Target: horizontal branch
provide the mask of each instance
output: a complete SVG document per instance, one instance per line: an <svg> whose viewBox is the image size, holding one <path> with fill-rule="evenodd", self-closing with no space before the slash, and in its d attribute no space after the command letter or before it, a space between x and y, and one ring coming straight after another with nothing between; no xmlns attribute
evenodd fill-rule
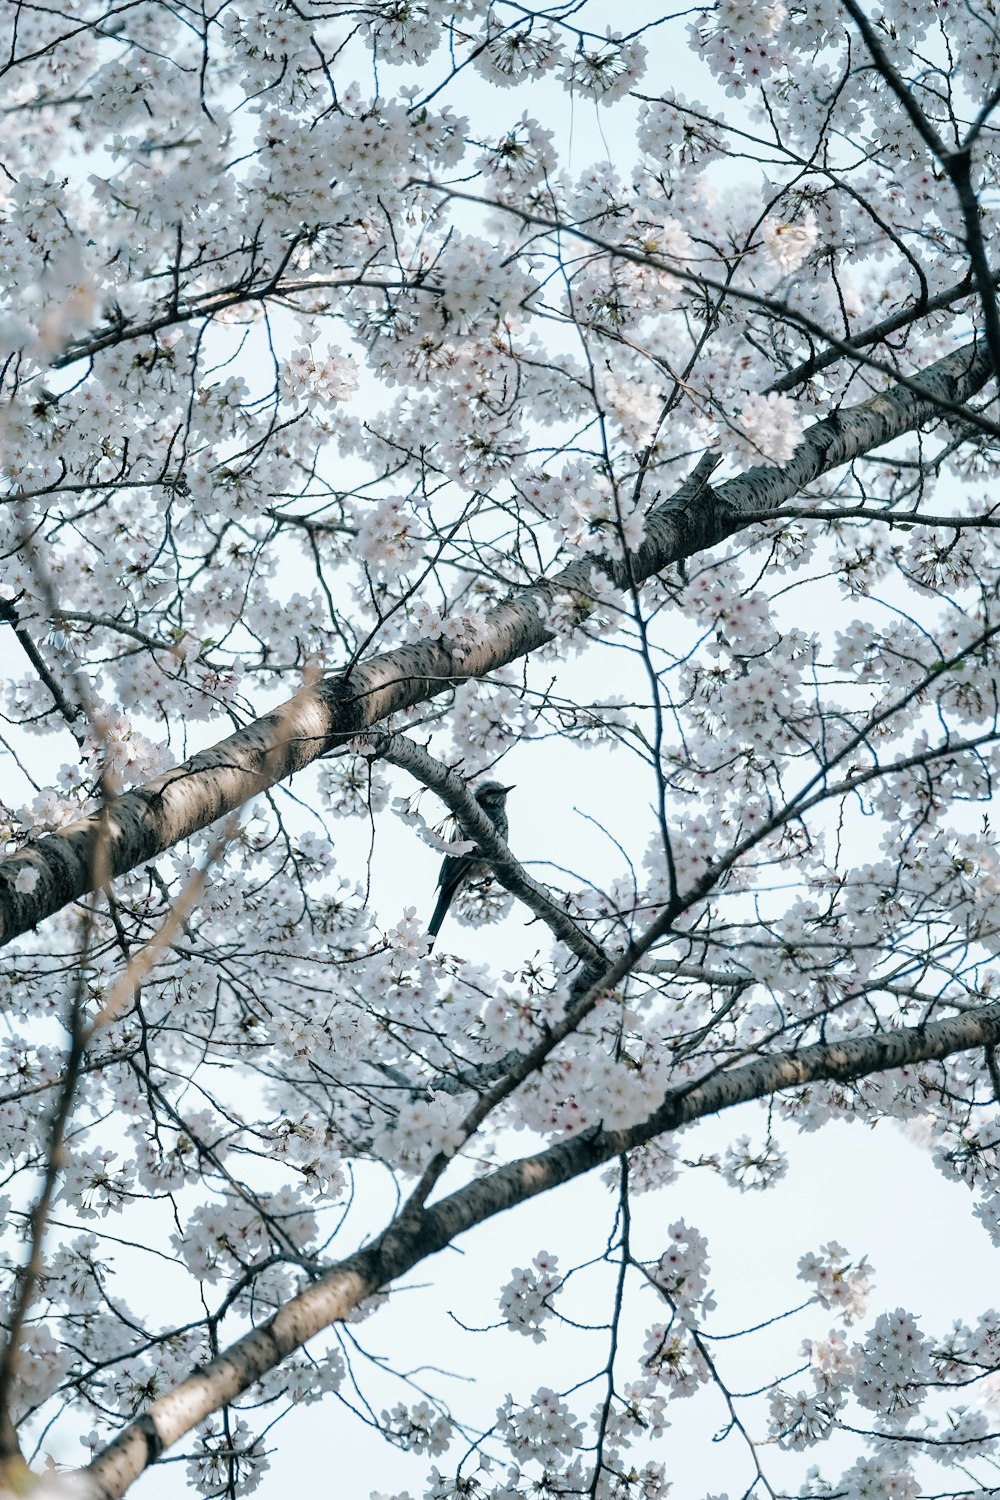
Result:
<svg viewBox="0 0 1000 1500"><path fill-rule="evenodd" d="M719 459L707 453L679 489L648 514L642 544L626 557L583 558L550 579L525 587L488 613L480 640L456 657L445 641L427 639L389 651L307 685L289 702L145 785L127 792L110 803L106 823L95 815L35 841L0 864L0 942L8 942L93 888L93 866L99 839L111 875L118 876L156 856L395 712L420 704L465 681L483 678L554 639L546 623L553 603L568 594L586 604L593 599L595 571L622 593L649 580L668 566L712 547L788 501L820 476L858 458L968 401L988 380L991 362L982 345L974 342L956 350L906 382L810 426L788 464L755 466L744 474L713 487L707 482Z"/></svg>
<svg viewBox="0 0 1000 1500"><path fill-rule="evenodd" d="M786 1089L819 1082L847 1082L906 1066L942 1059L963 1050L1000 1045L1000 1001L943 1021L865 1037L813 1044L794 1051L759 1058L669 1093L661 1106L646 1122L624 1131L593 1130L506 1165L462 1187L434 1205L400 1216L367 1248L330 1268L317 1282L289 1301L269 1322L247 1334L158 1399L96 1456L86 1471L98 1500L116 1500L164 1451L212 1413L231 1402L306 1341L347 1315L363 1301L475 1226L685 1124Z"/></svg>

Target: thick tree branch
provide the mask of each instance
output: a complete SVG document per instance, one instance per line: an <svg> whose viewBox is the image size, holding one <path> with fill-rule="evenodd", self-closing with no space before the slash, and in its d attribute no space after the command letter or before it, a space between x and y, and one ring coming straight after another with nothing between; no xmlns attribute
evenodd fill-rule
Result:
<svg viewBox="0 0 1000 1500"><path fill-rule="evenodd" d="M957 1052L1000 1044L1000 1006L998 1002L941 1022L863 1037L807 1046L795 1051L760 1058L668 1093L661 1107L646 1122L624 1131L593 1130L508 1164L464 1186L432 1206L412 1210L395 1221L370 1246L330 1268L321 1279L287 1303L268 1323L250 1332L159 1399L95 1458L86 1471L100 1500L117 1500L147 1467L208 1415L236 1398L301 1345L334 1322L344 1319L358 1304L452 1242L459 1235L493 1217L674 1129L742 1103L767 1098L781 1090L819 1082L849 1082L885 1071L945 1058Z"/></svg>
<svg viewBox="0 0 1000 1500"><path fill-rule="evenodd" d="M619 591L642 584L672 564L719 543L791 499L820 476L862 456L967 401L990 378L991 360L983 342L973 342L949 354L914 378L811 426L787 465L757 465L744 474L711 488L707 480L718 459L707 453L685 483L647 516L644 541L628 558L587 558L521 591L489 612L482 639L456 659L442 640L425 640L380 654L342 674L307 685L288 703L167 773L113 801L109 809L109 858L113 876L135 868L311 763L329 749L380 723L390 714L428 700L463 681L479 679L546 644L554 636L545 623L551 604L568 594L588 605L594 600L594 574ZM100 822L93 816L39 840L0 864L0 940L7 942L91 889L92 848ZM17 889L17 877L28 870L36 877L32 890Z"/></svg>

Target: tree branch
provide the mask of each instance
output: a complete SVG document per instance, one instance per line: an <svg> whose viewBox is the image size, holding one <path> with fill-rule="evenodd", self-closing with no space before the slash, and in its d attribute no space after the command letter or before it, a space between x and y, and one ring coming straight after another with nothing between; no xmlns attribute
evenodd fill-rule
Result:
<svg viewBox="0 0 1000 1500"><path fill-rule="evenodd" d="M813 1044L795 1051L763 1057L668 1093L662 1105L647 1121L623 1132L595 1129L508 1164L464 1186L431 1207L410 1208L365 1249L330 1268L321 1279L288 1302L268 1323L254 1329L153 1403L90 1463L86 1471L100 1500L115 1500L168 1448L212 1412L235 1399L294 1350L328 1326L347 1317L358 1304L473 1227L682 1125L782 1090L817 1082L848 1082L893 1069L946 1058L956 1052L1000 1044L1000 1006L999 1002L945 1021L859 1038Z"/></svg>
<svg viewBox="0 0 1000 1500"><path fill-rule="evenodd" d="M719 458L707 453L684 483L647 516L643 544L626 558L587 558L521 591L489 612L482 638L457 659L441 640L425 640L382 653L344 673L306 684L292 700L173 770L117 798L109 808L109 863L115 877L146 862L395 712L429 700L461 682L482 678L554 639L545 621L552 603L568 593L593 608L595 573L617 590L643 584L666 567L721 542L796 495L817 478L926 423L972 397L991 376L991 359L983 343L972 341L901 384L810 426L787 465L757 465L742 475L711 488L707 481ZM41 839L0 864L0 941L8 942L91 889L92 849L100 821L90 816ZM38 876L32 890L17 890L15 880L26 869Z"/></svg>
<svg viewBox="0 0 1000 1500"><path fill-rule="evenodd" d="M491 864L498 881L548 926L556 940L564 944L586 965L604 970L612 965L610 957L553 898L551 893L528 875L468 789L464 779L405 735L371 735L371 743L377 755L406 770L416 779L433 790L457 817L468 836L472 837Z"/></svg>

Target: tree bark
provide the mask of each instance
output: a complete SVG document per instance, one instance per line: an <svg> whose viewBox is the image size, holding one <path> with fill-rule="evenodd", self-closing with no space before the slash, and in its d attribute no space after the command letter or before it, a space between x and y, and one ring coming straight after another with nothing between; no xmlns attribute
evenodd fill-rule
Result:
<svg viewBox="0 0 1000 1500"><path fill-rule="evenodd" d="M98 1500L119 1500L132 1482L168 1448L213 1412L232 1401L311 1337L349 1314L358 1304L473 1227L682 1125L788 1088L824 1081L847 1082L892 1069L944 1058L957 1051L1000 1044L1000 1001L940 1022L853 1039L811 1045L773 1056L764 1056L669 1093L660 1108L646 1121L626 1131L592 1130L505 1165L459 1189L430 1207L403 1211L371 1245L339 1263L285 1305L269 1322L251 1331L153 1403L93 1460L86 1471Z"/></svg>
<svg viewBox="0 0 1000 1500"><path fill-rule="evenodd" d="M490 612L482 640L456 660L443 642L426 640L392 650L305 687L289 702L144 786L124 793L109 806L104 832L100 815L84 818L34 842L0 864L0 943L8 942L94 888L97 853L113 877L125 873L171 847L389 715L428 700L463 681L483 677L553 639L544 622L548 606L560 594L590 595L592 571L598 568L618 591L641 585L664 568L716 544L792 498L818 477L926 424L940 413L940 403L962 404L982 388L992 371L986 346L975 341L949 354L911 380L810 426L788 464L760 465L713 488L707 481L715 462L708 454L676 492L649 512L643 544L624 558L589 558L522 590ZM31 870L36 878L31 890L16 889L17 876Z"/></svg>

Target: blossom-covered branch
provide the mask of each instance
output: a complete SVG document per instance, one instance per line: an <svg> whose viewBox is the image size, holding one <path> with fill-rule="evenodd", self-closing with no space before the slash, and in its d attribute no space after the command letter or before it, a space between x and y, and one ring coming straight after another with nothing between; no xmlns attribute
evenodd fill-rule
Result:
<svg viewBox="0 0 1000 1500"><path fill-rule="evenodd" d="M344 677L334 675L302 688L291 701L187 762L116 800L112 816L109 857L114 875L132 869L311 763L333 746L465 680L484 676L551 641L545 610L564 596L589 602L624 587L627 580L639 583L727 538L825 474L913 430L934 417L940 402L961 406L982 387L991 372L987 353L973 342L939 361L908 386L885 392L808 427L788 464L761 466L712 488L707 478L715 459L700 462L689 481L655 508L644 523L642 542L626 558L594 557L523 591L491 612L481 640L457 656L441 642L425 641L386 652L356 666ZM90 889L91 849L98 824L91 818L40 840L0 866L0 931L7 942Z"/></svg>
<svg viewBox="0 0 1000 1500"><path fill-rule="evenodd" d="M98 1500L116 1500L149 1465L207 1415L232 1401L307 1340L474 1227L682 1125L754 1099L765 1098L781 1090L823 1081L849 1082L873 1074L948 1057L959 1050L1000 1044L1000 1002L967 1016L861 1039L813 1046L748 1063L671 1094L652 1117L627 1131L595 1131L506 1165L429 1207L423 1206L393 1222L373 1244L325 1272L320 1279L293 1298L271 1321L255 1329L154 1403L89 1464L88 1473Z"/></svg>

